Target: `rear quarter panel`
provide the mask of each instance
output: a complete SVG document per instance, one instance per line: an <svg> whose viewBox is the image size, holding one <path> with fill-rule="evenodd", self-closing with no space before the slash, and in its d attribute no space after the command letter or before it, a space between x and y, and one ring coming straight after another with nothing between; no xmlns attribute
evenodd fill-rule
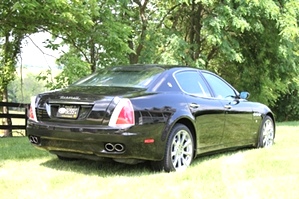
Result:
<svg viewBox="0 0 299 199"><path fill-rule="evenodd" d="M144 125L149 124L154 125L158 123L164 123L165 125L162 132L156 132L160 134L160 142L164 145L167 137L174 124L181 118L186 118L192 122L194 122L194 118L191 113L186 102L186 100L183 93L172 93L155 93L149 94L145 96L136 97L131 99L135 112L135 119L136 125Z"/></svg>

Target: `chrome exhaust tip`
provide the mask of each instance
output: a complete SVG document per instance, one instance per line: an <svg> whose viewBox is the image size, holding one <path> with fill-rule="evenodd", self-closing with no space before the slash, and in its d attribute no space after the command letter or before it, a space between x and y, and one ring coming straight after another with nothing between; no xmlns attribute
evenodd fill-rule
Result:
<svg viewBox="0 0 299 199"><path fill-rule="evenodd" d="M123 144L118 143L116 144L115 145L115 149L117 152L121 152L124 151L125 148Z"/></svg>
<svg viewBox="0 0 299 199"><path fill-rule="evenodd" d="M105 146L105 150L109 152L111 152L115 150L115 146L111 143L106 143Z"/></svg>
<svg viewBox="0 0 299 199"><path fill-rule="evenodd" d="M119 143L107 143L104 145L104 149L108 152L123 152L125 150L125 146L123 144Z"/></svg>
<svg viewBox="0 0 299 199"><path fill-rule="evenodd" d="M40 142L40 138L36 136L29 136L29 139L30 143L35 144L39 144Z"/></svg>

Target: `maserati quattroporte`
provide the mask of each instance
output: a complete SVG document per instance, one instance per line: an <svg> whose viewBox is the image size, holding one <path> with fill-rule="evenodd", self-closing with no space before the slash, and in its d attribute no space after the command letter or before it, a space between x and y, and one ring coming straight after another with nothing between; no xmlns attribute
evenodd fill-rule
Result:
<svg viewBox="0 0 299 199"><path fill-rule="evenodd" d="M32 98L27 128L27 134L31 143L35 146L49 151L61 159L70 159L113 160L117 162L131 164L149 161L155 170L174 171L186 169L195 157L202 154L240 147L267 147L273 145L275 134L275 122L273 114L267 106L257 102L248 101L249 92L239 92L223 79L212 72L184 66L148 65L113 66L105 70L100 70L80 80L64 89L42 93Z"/></svg>

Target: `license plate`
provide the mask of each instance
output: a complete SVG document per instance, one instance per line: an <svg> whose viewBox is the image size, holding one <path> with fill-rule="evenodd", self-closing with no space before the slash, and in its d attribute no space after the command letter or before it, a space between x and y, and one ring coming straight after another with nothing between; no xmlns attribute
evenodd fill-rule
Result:
<svg viewBox="0 0 299 199"><path fill-rule="evenodd" d="M61 118L65 118L76 119L78 117L79 107L77 106L60 106L57 113L57 117Z"/></svg>

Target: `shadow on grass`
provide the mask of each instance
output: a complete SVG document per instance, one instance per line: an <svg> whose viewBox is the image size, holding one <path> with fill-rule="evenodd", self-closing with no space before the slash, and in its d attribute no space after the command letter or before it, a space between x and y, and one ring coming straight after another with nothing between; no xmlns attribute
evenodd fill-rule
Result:
<svg viewBox="0 0 299 199"><path fill-rule="evenodd" d="M104 177L107 176L136 176L154 174L154 173L151 169L150 164L147 162L142 163L133 165L124 164L111 161L107 162L103 162L88 160L61 160L53 156L53 158L45 162L41 163L41 165L52 169L66 171L71 171L84 174L91 175L96 175Z"/></svg>
<svg viewBox="0 0 299 199"><path fill-rule="evenodd" d="M91 175L97 175L103 177L110 176L108 177L115 176L134 176L149 175L153 175L159 173L165 173L163 172L156 172L151 169L150 162L146 162L133 165L124 164L115 162L111 160L106 162L87 160L61 160L54 156L53 158L45 162L41 163L41 165L52 169L66 171L71 171L84 174ZM250 148L245 148L241 149L237 149L210 154L207 154L199 156L192 162L192 167L199 167L204 162L219 158L221 157L230 156L238 152L250 150Z"/></svg>
<svg viewBox="0 0 299 199"><path fill-rule="evenodd" d="M214 159L218 159L224 157L228 157L236 154L240 152L244 152L254 150L256 150L256 148L252 147L241 147L239 148L235 148L223 150L213 152L204 154L198 155L196 159L194 159L191 166L197 166L203 163L204 162L209 161Z"/></svg>
<svg viewBox="0 0 299 199"><path fill-rule="evenodd" d="M30 144L27 137L15 137L13 138L8 138L0 139L1 160L23 160L41 158L48 158L45 162L41 163L41 167L42 166L57 170L71 171L85 174L89 175L108 176L131 176L150 175L157 174L151 168L149 162L146 162L134 165L130 165L118 163L113 161L109 162L101 162L89 160L84 160L64 161L59 159L55 156L51 154L47 151L38 149ZM208 154L202 155L196 158L193 162L191 166L194 167L200 166L201 163L207 161L221 157L225 156L229 156L239 151L246 150L251 150L249 149L239 149L226 152L219 152L215 154Z"/></svg>

